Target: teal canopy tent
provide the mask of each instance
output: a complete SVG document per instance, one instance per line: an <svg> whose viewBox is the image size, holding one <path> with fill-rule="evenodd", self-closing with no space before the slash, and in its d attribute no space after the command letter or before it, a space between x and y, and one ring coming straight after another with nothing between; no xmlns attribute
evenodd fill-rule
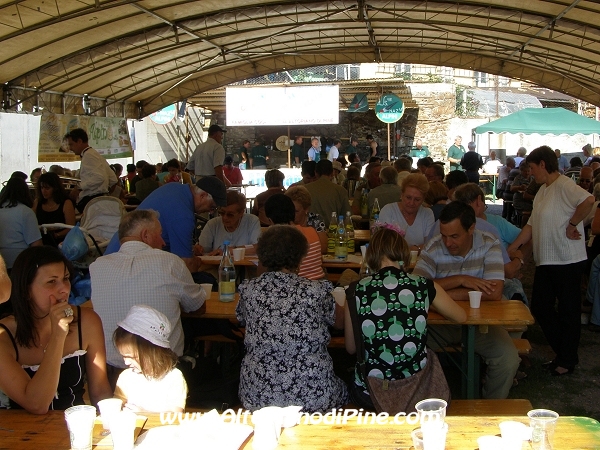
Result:
<svg viewBox="0 0 600 450"><path fill-rule="evenodd" d="M581 134L585 135L594 134L600 134L600 122L575 113L562 108L526 108L501 118L474 128L475 134L480 134L488 132L495 133L510 133L539 134L544 135L548 134L559 135L563 134L572 135Z"/></svg>

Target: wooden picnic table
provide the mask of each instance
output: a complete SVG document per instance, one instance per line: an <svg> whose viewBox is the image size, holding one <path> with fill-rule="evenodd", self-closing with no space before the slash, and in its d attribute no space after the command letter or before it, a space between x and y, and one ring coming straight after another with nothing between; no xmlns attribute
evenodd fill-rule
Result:
<svg viewBox="0 0 600 450"><path fill-rule="evenodd" d="M413 423L393 423L393 417L383 424L378 424L362 416L361 423L355 418L350 418L343 422L343 416L337 416L334 424L320 423L313 424L302 422L294 427L283 429L280 436L278 449L296 449L301 448L306 450L333 449L343 450L360 449L383 449L408 450L412 448L411 431L419 426ZM4 448L26 450L36 450L41 448L66 450L70 448L69 435L62 411L51 411L44 415L34 415L21 410L0 410L0 446ZM448 425L448 432L445 450L474 450L478 448L477 438L486 435L499 435L499 422L513 420L529 425L528 418L524 416L483 417L461 416L447 416L445 420ZM557 422L554 438L554 448L564 450L578 449L585 450L597 449L600 441L600 424L594 419L583 417L560 417ZM148 418L140 433L161 426L160 414L143 414ZM240 448L246 450L253 450L253 437L251 434ZM247 416L247 424L252 425L251 416ZM201 435L196 446L202 448ZM94 445L94 449L111 448L102 446ZM529 442L524 442L523 448L530 448Z"/></svg>

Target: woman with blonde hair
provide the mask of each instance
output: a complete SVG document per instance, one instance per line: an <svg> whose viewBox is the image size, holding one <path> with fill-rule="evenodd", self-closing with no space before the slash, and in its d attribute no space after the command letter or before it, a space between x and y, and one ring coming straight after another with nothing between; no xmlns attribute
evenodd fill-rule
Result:
<svg viewBox="0 0 600 450"><path fill-rule="evenodd" d="M379 222L398 225L405 233L405 238L411 249L420 251L435 221L432 210L423 206L424 199L429 189L429 183L424 175L416 173L406 176L402 183L402 187L401 202L391 203L382 208L379 218Z"/></svg>

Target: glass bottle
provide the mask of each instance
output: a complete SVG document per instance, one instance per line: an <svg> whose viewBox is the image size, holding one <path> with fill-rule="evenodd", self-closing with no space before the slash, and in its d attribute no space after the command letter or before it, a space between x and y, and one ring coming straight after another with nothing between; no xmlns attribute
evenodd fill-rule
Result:
<svg viewBox="0 0 600 450"><path fill-rule="evenodd" d="M362 190L360 202L361 201L360 207L361 205L361 215L364 219L368 219L369 217L368 202L368 190L363 188Z"/></svg>
<svg viewBox="0 0 600 450"><path fill-rule="evenodd" d="M378 198L375 198L371 212L370 221L370 228L372 228L375 223L379 220L380 209L379 205Z"/></svg>
<svg viewBox="0 0 600 450"><path fill-rule="evenodd" d="M223 253L220 265L218 270L219 282L219 300L222 302L230 302L234 300L235 294L235 283L236 275L232 257L229 250L230 241L225 241L223 245L224 245Z"/></svg>
<svg viewBox="0 0 600 450"><path fill-rule="evenodd" d="M354 228L352 220L350 211L346 211L345 227L347 235L347 240L348 254L354 254L355 250L355 239Z"/></svg>
<svg viewBox="0 0 600 450"><path fill-rule="evenodd" d="M328 255L333 257L335 254L335 250L337 234L337 212L332 212L329 226L328 231L328 242L327 251Z"/></svg>
<svg viewBox="0 0 600 450"><path fill-rule="evenodd" d="M341 261L347 261L348 250L347 235L345 226L344 221L344 216L340 215L338 218L337 233L337 237L335 247L335 259Z"/></svg>

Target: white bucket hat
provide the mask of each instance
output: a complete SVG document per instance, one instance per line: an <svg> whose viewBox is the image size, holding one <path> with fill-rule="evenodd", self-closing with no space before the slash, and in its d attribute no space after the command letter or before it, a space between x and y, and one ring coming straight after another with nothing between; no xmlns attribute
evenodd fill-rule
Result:
<svg viewBox="0 0 600 450"><path fill-rule="evenodd" d="M125 319L116 325L131 333L139 336L160 347L166 348L170 348L169 337L171 333L171 326L170 322L166 316L160 312L146 305L133 305Z"/></svg>

